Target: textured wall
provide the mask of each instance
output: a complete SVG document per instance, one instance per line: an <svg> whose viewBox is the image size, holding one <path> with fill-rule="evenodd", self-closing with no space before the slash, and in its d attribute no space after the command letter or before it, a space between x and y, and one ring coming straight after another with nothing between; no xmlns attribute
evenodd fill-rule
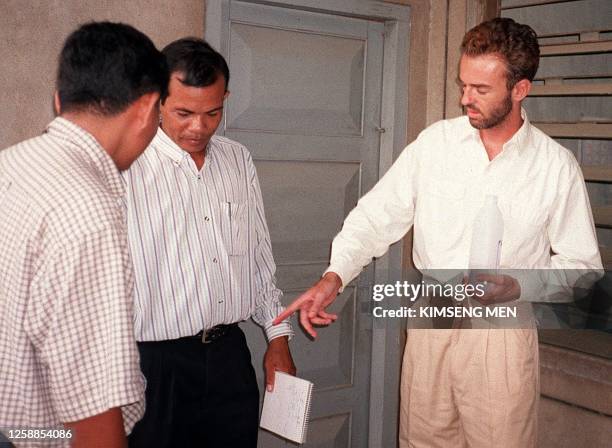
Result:
<svg viewBox="0 0 612 448"><path fill-rule="evenodd" d="M149 35L159 49L174 39L188 35L203 36L205 0L164 1L160 0L47 0L0 0L0 87L0 148L4 148L19 141L39 134L53 117L52 102L57 57L66 36L80 24L93 20L107 20L124 22L132 25Z"/></svg>

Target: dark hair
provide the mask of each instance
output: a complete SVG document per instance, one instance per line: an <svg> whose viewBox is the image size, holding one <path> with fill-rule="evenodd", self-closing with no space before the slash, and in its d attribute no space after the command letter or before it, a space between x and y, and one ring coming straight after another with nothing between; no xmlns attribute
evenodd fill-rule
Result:
<svg viewBox="0 0 612 448"><path fill-rule="evenodd" d="M228 66L223 56L211 47L207 42L202 39L194 37L187 37L175 41L166 46L162 51L166 58L169 68L171 74L177 72L182 74L181 82L187 86L198 87L205 87L211 85L218 80L219 75L224 76L226 89L228 87L230 75ZM164 95L162 101L166 100Z"/></svg>
<svg viewBox="0 0 612 448"><path fill-rule="evenodd" d="M507 73L507 85L510 90L519 81L523 79L533 80L538 68L540 51L536 33L530 26L520 24L509 18L496 18L480 24L468 31L464 37L461 46L461 54L469 56L477 56L486 54L497 53L503 57L506 63Z"/></svg>
<svg viewBox="0 0 612 448"><path fill-rule="evenodd" d="M169 77L169 72L163 54L157 50L149 38L141 32L126 24L106 22L92 22L82 26L72 33L66 40L60 56L57 78L57 86L62 112L82 109L105 115L114 115L120 113L141 96L153 92L159 92L161 97L166 94Z"/></svg>

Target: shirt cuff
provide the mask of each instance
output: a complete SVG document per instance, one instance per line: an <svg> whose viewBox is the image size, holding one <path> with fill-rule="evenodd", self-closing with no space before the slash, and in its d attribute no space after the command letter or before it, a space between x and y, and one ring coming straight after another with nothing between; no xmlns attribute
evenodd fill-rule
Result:
<svg viewBox="0 0 612 448"><path fill-rule="evenodd" d="M284 336L288 336L288 339L291 340L294 334L292 327L288 318L277 325L272 325L273 319L266 323L264 329L268 342L276 338Z"/></svg>
<svg viewBox="0 0 612 448"><path fill-rule="evenodd" d="M342 293L344 290L347 283L354 278L349 275L351 275L346 269L342 269L342 267L337 264L331 264L324 272L321 277L325 276L326 273L332 272L339 276L341 281L341 285L337 293ZM346 279L350 279L348 282Z"/></svg>

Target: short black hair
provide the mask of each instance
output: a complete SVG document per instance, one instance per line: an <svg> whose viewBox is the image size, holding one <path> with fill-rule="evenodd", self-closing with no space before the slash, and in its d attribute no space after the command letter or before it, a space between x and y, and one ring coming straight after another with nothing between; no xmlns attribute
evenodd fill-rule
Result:
<svg viewBox="0 0 612 448"><path fill-rule="evenodd" d="M67 38L60 55L57 79L57 88L62 112L77 110L85 110L103 115L115 115L122 112L131 104L146 93L159 92L161 96L165 96L168 87L169 73L165 58L146 35L131 26L122 23L100 22L91 22L80 27Z"/></svg>
<svg viewBox="0 0 612 448"><path fill-rule="evenodd" d="M177 72L182 74L181 81L185 85L193 87L205 87L213 84L221 74L225 80L225 87L228 88L230 75L227 63L223 56L215 50L204 40L196 37L187 37L175 41L166 46L162 51L166 58L168 65L171 74ZM165 96L163 96L161 101L165 100Z"/></svg>

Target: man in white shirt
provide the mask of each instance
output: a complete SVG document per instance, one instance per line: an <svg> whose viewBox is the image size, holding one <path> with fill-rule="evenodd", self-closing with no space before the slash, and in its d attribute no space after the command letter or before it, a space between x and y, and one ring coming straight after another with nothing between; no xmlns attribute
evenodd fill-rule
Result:
<svg viewBox="0 0 612 448"><path fill-rule="evenodd" d="M417 269L467 269L474 221L486 195L495 195L505 224L500 267L516 269L598 270L602 268L588 197L580 168L572 154L530 124L520 105L529 92L540 59L536 33L529 27L501 17L478 25L467 33L462 44L459 77L466 116L438 122L424 130L404 151L379 183L359 201L333 242L330 266L320 281L300 297L278 317L284 319L299 308L301 325L314 337L313 325L328 325L337 317L324 311L342 288L358 275L361 269L414 226L414 261ZM400 424L400 447L536 447L539 386L537 332L533 328L409 330L402 369ZM508 302L540 301L546 294L546 287L528 276L488 276L489 288L481 301L490 305ZM571 287L574 279L569 274L560 281Z"/></svg>
<svg viewBox="0 0 612 448"><path fill-rule="evenodd" d="M250 153L239 143L214 134L221 121L224 101L228 94L229 69L222 56L201 39L185 38L172 43L163 50L171 73L168 96L162 98L160 126L153 142L127 173L128 230L130 247L135 269L135 327L143 372L147 379L147 406L143 420L137 424L130 438L130 447L255 447L257 443L259 400L257 383L245 337L236 323L251 318L264 329L269 342L264 361L267 388L273 387L275 370L296 374L287 343L293 332L288 321L274 327L271 320L284 309L280 303L281 292L275 285L275 268L258 179Z"/></svg>

